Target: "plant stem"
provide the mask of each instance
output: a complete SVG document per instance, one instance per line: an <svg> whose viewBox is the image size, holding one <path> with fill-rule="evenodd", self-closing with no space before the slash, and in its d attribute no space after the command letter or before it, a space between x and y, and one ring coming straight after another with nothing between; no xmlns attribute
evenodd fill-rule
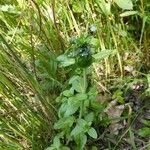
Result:
<svg viewBox="0 0 150 150"><path fill-rule="evenodd" d="M87 85L87 81L86 72L86 68L84 68L83 71L83 89L82 94L85 94L86 93ZM80 108L80 113L79 118L82 118L83 112L84 101L82 100Z"/></svg>
<svg viewBox="0 0 150 150"><path fill-rule="evenodd" d="M84 89L83 87L83 93L86 93L87 85L87 79L86 72L86 68L84 68L83 71L83 83L84 87L83 85Z"/></svg>

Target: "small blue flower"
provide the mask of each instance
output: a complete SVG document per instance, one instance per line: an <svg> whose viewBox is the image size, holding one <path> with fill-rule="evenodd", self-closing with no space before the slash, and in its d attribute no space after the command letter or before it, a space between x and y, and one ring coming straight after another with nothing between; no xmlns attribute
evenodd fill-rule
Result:
<svg viewBox="0 0 150 150"><path fill-rule="evenodd" d="M89 28L91 32L95 32L97 29L96 24L95 26L94 24L89 27Z"/></svg>

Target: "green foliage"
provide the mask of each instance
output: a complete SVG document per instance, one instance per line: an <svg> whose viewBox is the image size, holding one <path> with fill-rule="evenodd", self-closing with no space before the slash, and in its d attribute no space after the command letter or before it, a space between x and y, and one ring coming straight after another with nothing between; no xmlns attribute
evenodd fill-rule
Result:
<svg viewBox="0 0 150 150"><path fill-rule="evenodd" d="M83 76L73 75L70 79L68 83L70 88L66 90L64 90L56 100L60 105L60 107L58 113L59 119L54 125L54 129L59 130L59 132L55 137L52 144L51 149L55 144L55 139L62 143L58 145L60 145L64 144L64 146L67 145L67 146L74 141L74 144L71 146L75 146L77 150L78 149L83 149L85 146L89 137L91 137L95 139L98 137L97 132L93 127L94 123L98 123L99 122L94 119L97 118L100 111L100 107L92 109L93 105L99 105L99 104L96 100L97 92L96 88L94 86L89 88L88 85L87 74L85 66L84 67L82 68ZM81 53L76 53L78 54L73 57L80 57ZM81 67L78 63L78 61L76 62L79 68L80 67ZM84 47L80 47L80 49L83 48L83 50L86 46L85 44ZM86 67L90 65L88 64ZM59 148L56 149L60 149L60 146ZM64 142L62 141L65 140Z"/></svg>
<svg viewBox="0 0 150 150"><path fill-rule="evenodd" d="M143 120L143 124L144 126L138 130L138 135L143 138L145 137L149 137L150 135L150 122L147 118L147 120Z"/></svg>
<svg viewBox="0 0 150 150"><path fill-rule="evenodd" d="M89 110L91 106L94 101L96 101L96 95L92 95L95 96L91 99L89 95L90 94L89 92L85 93L84 92L84 86L79 83L81 82L77 82L78 78L77 78L72 81L72 79L71 77L72 85L70 89L71 90L66 90L63 92L62 93L59 98L59 103L61 103L61 105L59 109L59 113L58 114L59 118L58 122L55 123L54 128L57 129L61 129L63 133L66 140L67 141L67 139L71 139L68 142L70 142L74 140L78 147L81 149L85 146L87 138L87 134L92 137L95 138L97 138L97 134L94 128L91 127L95 117L96 113L93 109L93 111L89 113L88 108Z"/></svg>
<svg viewBox="0 0 150 150"><path fill-rule="evenodd" d="M132 0L125 0L127 1L121 0L115 0L115 3L121 8L125 10L132 10L133 9L133 5Z"/></svg>
<svg viewBox="0 0 150 150"><path fill-rule="evenodd" d="M144 125L145 125L149 127L150 125L150 121L149 120L145 120L143 121Z"/></svg>
<svg viewBox="0 0 150 150"><path fill-rule="evenodd" d="M68 67L68 66L76 64L77 66L78 67L85 68L91 65L92 61L92 50L91 50L92 48L89 42L92 37L81 36L80 38L75 39L75 38L70 41L71 42L71 46L68 51L64 54L59 56L57 59L60 63L60 67Z"/></svg>
<svg viewBox="0 0 150 150"><path fill-rule="evenodd" d="M150 135L150 128L148 127L144 127L138 130L138 135L142 137L149 137Z"/></svg>
<svg viewBox="0 0 150 150"><path fill-rule="evenodd" d="M123 95L123 92L122 91L118 89L116 92L115 90L115 92L112 97L112 98L118 100L116 101L122 104L126 103L125 102Z"/></svg>
<svg viewBox="0 0 150 150"><path fill-rule="evenodd" d="M114 99L119 103L126 105L124 87L132 87L131 82L140 78L146 83L144 86L144 92L141 97L146 94L147 98L150 94L150 79L149 75L150 65L149 49L150 25L150 4L148 0L116 0L112 1L100 0L91 1L85 0L80 1L78 0L65 1L61 0L54 1L48 0L33 0L29 1L23 0L5 0L0 2L0 100L0 149L31 149L43 149L49 146L53 138L53 143L49 149L67 150L70 149L84 149L86 144L89 149L89 143L95 144L97 136L100 140L97 145L90 149L94 149L98 145L111 150L116 141L107 137L101 132L109 127L110 121L104 110L110 102L109 96ZM133 108L134 104L126 113L126 118L135 113ZM143 136L148 129L142 129L138 131ZM133 90L132 98L139 92ZM127 126L130 126L130 119L127 119ZM130 105L131 97L126 98ZM97 97L101 97L99 102L96 101ZM56 122L57 114L58 111L58 122ZM55 121L55 126L56 134L53 127ZM136 98L135 103L139 103Z"/></svg>
<svg viewBox="0 0 150 150"><path fill-rule="evenodd" d="M109 56L117 53L117 51L115 50L106 50L98 52L97 51L96 47L97 45L96 41L97 39L91 36L81 36L81 37L76 39L75 36L71 41L71 46L67 52L66 50L66 53L61 55L58 57L57 58L60 67L67 67L71 65L76 65L76 66L81 68L85 68L91 65L93 61L94 62L97 62L109 57Z"/></svg>
<svg viewBox="0 0 150 150"><path fill-rule="evenodd" d="M110 54L115 54L117 52L114 50L103 50L105 51L98 52L98 53L93 55L93 58L94 56L95 60L99 60L99 61L104 59L107 58L108 58L108 56L112 55Z"/></svg>

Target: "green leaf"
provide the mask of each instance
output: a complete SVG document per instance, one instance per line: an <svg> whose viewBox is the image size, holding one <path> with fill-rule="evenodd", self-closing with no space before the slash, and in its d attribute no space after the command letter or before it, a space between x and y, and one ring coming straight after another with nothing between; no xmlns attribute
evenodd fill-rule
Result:
<svg viewBox="0 0 150 150"><path fill-rule="evenodd" d="M83 130L82 126L76 125L76 127L72 130L71 135L72 136L76 137L78 135L83 132L84 134L84 128Z"/></svg>
<svg viewBox="0 0 150 150"><path fill-rule="evenodd" d="M123 92L119 89L115 91L112 97L112 99L116 99L117 101L118 102L122 104L126 103L125 102L123 95Z"/></svg>
<svg viewBox="0 0 150 150"><path fill-rule="evenodd" d="M87 141L87 136L84 134L81 138L81 148L83 149Z"/></svg>
<svg viewBox="0 0 150 150"><path fill-rule="evenodd" d="M61 56L57 57L57 59L60 63L60 67L67 67L74 64L75 63L75 59L73 58L68 58L65 54L63 55L59 55Z"/></svg>
<svg viewBox="0 0 150 150"><path fill-rule="evenodd" d="M138 130L138 135L142 137L149 137L150 135L150 128L148 127L144 127Z"/></svg>
<svg viewBox="0 0 150 150"><path fill-rule="evenodd" d="M145 125L150 127L150 120L145 120L143 121L144 125Z"/></svg>
<svg viewBox="0 0 150 150"><path fill-rule="evenodd" d="M74 84L72 83L80 78L80 77L76 75L75 75L71 77L69 81L69 84Z"/></svg>
<svg viewBox="0 0 150 150"><path fill-rule="evenodd" d="M90 44L96 47L100 46L99 45L99 40L98 39L93 37L90 42ZM91 28L92 32L93 31L97 29L96 26L97 25L91 25L92 30Z"/></svg>
<svg viewBox="0 0 150 150"><path fill-rule="evenodd" d="M89 129L88 133L92 138L96 139L97 137L97 133L95 129L94 128L90 128L90 131Z"/></svg>
<svg viewBox="0 0 150 150"><path fill-rule="evenodd" d="M70 150L70 148L66 146L63 146L63 148L62 146L60 150Z"/></svg>
<svg viewBox="0 0 150 150"><path fill-rule="evenodd" d="M105 15L109 15L111 12L111 2L106 2L103 0L101 0L99 4L99 5L101 9Z"/></svg>
<svg viewBox="0 0 150 150"><path fill-rule="evenodd" d="M125 17L139 13L136 11L126 11L122 13L121 12L120 17Z"/></svg>
<svg viewBox="0 0 150 150"><path fill-rule="evenodd" d="M74 139L76 143L77 147L75 148L78 150L83 150L87 141L87 137L84 133L80 133L82 134L77 135Z"/></svg>
<svg viewBox="0 0 150 150"><path fill-rule="evenodd" d="M80 93L83 93L84 89L84 85L83 80L81 77L75 76L74 75L74 78L73 78L69 81L69 85L71 83L72 84L72 88L76 91Z"/></svg>
<svg viewBox="0 0 150 150"><path fill-rule="evenodd" d="M132 0L114 0L115 3L121 8L125 10L132 10L133 9L133 5Z"/></svg>
<svg viewBox="0 0 150 150"><path fill-rule="evenodd" d="M94 95L92 94L97 95L98 94L97 87L95 86L91 86L93 87L90 87L88 94L89 95Z"/></svg>
<svg viewBox="0 0 150 150"><path fill-rule="evenodd" d="M94 113L92 112L90 113L85 116L85 120L88 122L92 122L94 119Z"/></svg>
<svg viewBox="0 0 150 150"><path fill-rule="evenodd" d="M88 129L88 125L86 121L82 119L78 119L77 125L75 127L71 132L71 136L77 137L76 136L82 133L85 133Z"/></svg>
<svg viewBox="0 0 150 150"><path fill-rule="evenodd" d="M63 117L65 112L66 112L68 106L67 102L63 102L65 103L62 103L61 107L59 109L58 114L59 118L62 118Z"/></svg>
<svg viewBox="0 0 150 150"><path fill-rule="evenodd" d="M69 90L65 90L65 92L64 90L62 94L65 95L63 96L69 97L73 95L73 91Z"/></svg>
<svg viewBox="0 0 150 150"><path fill-rule="evenodd" d="M115 52L117 51L115 50L103 50L99 52L98 53L93 55L93 56L95 59L100 61L101 60L108 57L109 56Z"/></svg>
<svg viewBox="0 0 150 150"><path fill-rule="evenodd" d="M62 98L63 97L59 96L56 98L56 102L61 102ZM66 99L67 99L67 98L66 97Z"/></svg>
<svg viewBox="0 0 150 150"><path fill-rule="evenodd" d="M82 132L84 132L84 128L83 130L82 126L77 125L72 131L71 134L71 136L76 136Z"/></svg>
<svg viewBox="0 0 150 150"><path fill-rule="evenodd" d="M83 101L81 100L86 100L88 98L87 94L79 93L80 94L76 94L75 99L78 100Z"/></svg>
<svg viewBox="0 0 150 150"><path fill-rule="evenodd" d="M92 149L90 150L97 150L99 149L95 146L92 146Z"/></svg>
<svg viewBox="0 0 150 150"><path fill-rule="evenodd" d="M53 142L53 146L57 148L58 149L59 149L61 145L60 140L58 136L55 136Z"/></svg>
<svg viewBox="0 0 150 150"><path fill-rule="evenodd" d="M75 141L77 145L77 148L75 149L79 150L83 150L87 141L87 136L84 134L79 134L79 135L75 137Z"/></svg>
<svg viewBox="0 0 150 150"><path fill-rule="evenodd" d="M68 99L68 103L66 111L64 115L64 117L67 117L75 113L78 109L80 107L81 101L77 100L73 97L72 97Z"/></svg>
<svg viewBox="0 0 150 150"><path fill-rule="evenodd" d="M71 127L74 122L74 120L75 120L73 116L68 116L70 117L62 118L59 120L57 120L59 121L54 124L54 129L61 129L69 127Z"/></svg>

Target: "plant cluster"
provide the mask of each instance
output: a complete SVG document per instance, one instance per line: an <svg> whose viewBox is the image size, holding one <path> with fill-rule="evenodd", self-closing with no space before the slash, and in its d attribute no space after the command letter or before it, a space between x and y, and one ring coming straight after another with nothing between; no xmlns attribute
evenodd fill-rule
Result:
<svg viewBox="0 0 150 150"><path fill-rule="evenodd" d="M60 66L67 67L71 65L75 65L78 67L75 69L80 69L80 74L75 74L69 79L68 84L69 89L65 89L56 100L59 104L60 102L60 107L58 111L58 115L59 119L54 125L54 129L58 130L58 132L53 141L52 147L48 148L49 149L59 149L57 150L66 149L70 149L72 147L73 149L77 149L82 150L85 146L89 137L91 137L95 139L97 138L97 132L94 128L94 125L99 122L98 121L99 115L102 110L102 104L99 103L96 99L98 93L96 87L94 86L89 86L89 82L87 77L88 75L88 70L90 66L92 63L92 56L91 47L88 43L88 42L87 38L86 38L80 37L82 38L77 39L75 43L73 43L77 46L73 46L74 49L68 53L60 56L58 57L58 61L60 61ZM73 59L75 61L70 61ZM68 146L70 145L70 148ZM65 59L63 58L66 57Z"/></svg>

